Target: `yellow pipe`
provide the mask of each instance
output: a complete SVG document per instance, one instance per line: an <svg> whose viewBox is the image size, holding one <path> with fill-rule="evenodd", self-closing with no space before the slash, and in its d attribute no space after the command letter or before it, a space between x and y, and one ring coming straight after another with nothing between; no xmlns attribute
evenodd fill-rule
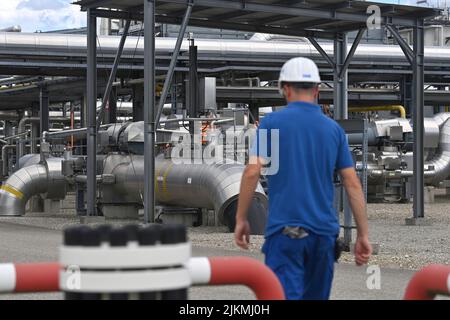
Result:
<svg viewBox="0 0 450 320"><path fill-rule="evenodd" d="M388 105L386 106L380 106L360 107L351 107L349 108L349 112L362 112L381 111L388 111L395 110L399 111L401 119L402 118L406 118L406 112L405 108L401 105Z"/></svg>

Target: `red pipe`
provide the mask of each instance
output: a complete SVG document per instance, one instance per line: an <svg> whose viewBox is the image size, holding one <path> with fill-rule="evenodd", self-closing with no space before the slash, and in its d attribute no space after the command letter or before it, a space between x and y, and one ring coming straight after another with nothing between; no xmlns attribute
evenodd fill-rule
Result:
<svg viewBox="0 0 450 320"><path fill-rule="evenodd" d="M283 289L276 275L266 266L257 260L244 257L215 257L209 259L211 267L211 278L208 284L215 285L244 285L253 290L258 300L284 300L285 297Z"/></svg>
<svg viewBox="0 0 450 320"><path fill-rule="evenodd" d="M450 266L438 265L429 265L416 273L410 281L407 287L404 298L406 300L433 300L435 296L440 294L445 295L450 295Z"/></svg>
<svg viewBox="0 0 450 320"><path fill-rule="evenodd" d="M259 300L281 300L285 299L283 288L275 274L267 267L257 260L244 257L217 257L213 258L209 258L210 269L211 273L209 283L211 285L245 285L251 289ZM40 263L38 264L14 264L15 274L15 285L10 292L59 292L59 274L62 267L59 263Z"/></svg>
<svg viewBox="0 0 450 320"><path fill-rule="evenodd" d="M38 264L15 264L16 276L15 292L52 292L59 291L59 273L62 266L58 263L40 263Z"/></svg>

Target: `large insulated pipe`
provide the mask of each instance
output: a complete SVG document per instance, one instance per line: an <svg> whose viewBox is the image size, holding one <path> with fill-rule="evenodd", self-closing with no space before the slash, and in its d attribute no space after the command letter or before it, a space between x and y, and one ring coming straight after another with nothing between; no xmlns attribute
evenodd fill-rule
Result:
<svg viewBox="0 0 450 320"><path fill-rule="evenodd" d="M61 162L62 158L48 158L45 164L40 163L31 165L24 167L12 174L0 188L0 216L20 216L25 214L25 207L27 202L32 196L42 194L48 195L53 199L57 198L64 199L66 192L66 183L65 178L61 173Z"/></svg>
<svg viewBox="0 0 450 320"><path fill-rule="evenodd" d="M440 128L440 137L437 154L429 161L425 161L425 178L426 182L432 184L436 185L450 176L450 113L440 113L442 114L437 114L434 118ZM427 169L431 167L431 170Z"/></svg>
<svg viewBox="0 0 450 320"><path fill-rule="evenodd" d="M19 116L17 112L15 111L3 110L1 111L0 112L0 120L5 120L12 121L17 120Z"/></svg>
<svg viewBox="0 0 450 320"><path fill-rule="evenodd" d="M435 133L434 127L439 128L439 142L437 147L437 151L433 157L433 158L425 162L424 169L425 182L428 184L437 185L442 181L443 181L450 176L450 113L439 113L426 120L434 124L433 128L431 125L428 133L426 129L425 134L434 135ZM377 168L371 169L369 165L368 172L369 178L372 180L376 180L381 178L390 179L397 179L401 177L413 177L413 170L403 170L395 172Z"/></svg>
<svg viewBox="0 0 450 320"><path fill-rule="evenodd" d="M284 59L299 56L320 58L320 54L309 42L304 43L293 40L289 42L285 41L262 41L213 39L197 39L195 43L198 47L200 59L203 54L227 57L231 55L236 55L250 57L266 57ZM85 57L87 48L85 35L78 35L37 33L0 33L0 54L6 54L18 52L39 55L67 55ZM399 46L395 45L360 44L355 53L354 60L377 61L381 60L390 61L407 61ZM102 49L102 56L115 57L121 36L98 36L99 45ZM143 41L139 41L139 37L128 37L124 49L124 55L132 55L138 58L142 57L144 49ZM450 49L446 47L430 47L425 47L425 57L426 61L448 60ZM155 46L158 53L165 52L172 52L177 38L156 38ZM321 46L328 55L333 55L333 42L321 42ZM181 51L187 51L189 45L187 39L182 44Z"/></svg>
<svg viewBox="0 0 450 320"><path fill-rule="evenodd" d="M21 26L19 25L13 25L15 26L11 26L6 28L0 29L0 32L21 32L22 30Z"/></svg>
<svg viewBox="0 0 450 320"><path fill-rule="evenodd" d="M229 227L230 231L234 230L236 212L241 180L245 165L235 163L225 164L176 164L170 159L165 159L163 154L156 157L155 186L156 201L160 204L179 207L214 209L218 215L219 220L225 225ZM144 165L143 156L131 156L111 155L105 161L104 174L115 174L115 184L103 186L103 201L110 203L131 203L142 204ZM261 185L258 185L249 214L249 220L253 234L263 234L267 215L267 198Z"/></svg>

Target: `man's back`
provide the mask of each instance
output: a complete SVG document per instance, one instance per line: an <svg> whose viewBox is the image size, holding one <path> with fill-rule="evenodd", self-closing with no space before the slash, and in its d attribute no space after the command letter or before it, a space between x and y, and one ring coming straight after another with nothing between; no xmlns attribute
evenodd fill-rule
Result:
<svg viewBox="0 0 450 320"><path fill-rule="evenodd" d="M337 235L339 231L339 224L333 204L334 189L333 184L334 171L353 166L353 164L344 132L336 122L323 115L319 106L302 102L291 103L281 111L273 113L264 118L259 129L279 129L279 168L276 174L268 176L269 186L269 219L266 233L266 237L278 231L286 225L303 227L321 235Z"/></svg>

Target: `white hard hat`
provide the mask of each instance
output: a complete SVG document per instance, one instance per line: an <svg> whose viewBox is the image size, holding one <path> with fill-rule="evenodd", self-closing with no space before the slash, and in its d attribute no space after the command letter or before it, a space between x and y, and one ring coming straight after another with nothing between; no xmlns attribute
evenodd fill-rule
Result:
<svg viewBox="0 0 450 320"><path fill-rule="evenodd" d="M279 87L281 91L281 86L282 82L312 83L321 83L321 81L318 67L313 61L307 58L300 57L291 59L284 64L281 70L279 80Z"/></svg>

